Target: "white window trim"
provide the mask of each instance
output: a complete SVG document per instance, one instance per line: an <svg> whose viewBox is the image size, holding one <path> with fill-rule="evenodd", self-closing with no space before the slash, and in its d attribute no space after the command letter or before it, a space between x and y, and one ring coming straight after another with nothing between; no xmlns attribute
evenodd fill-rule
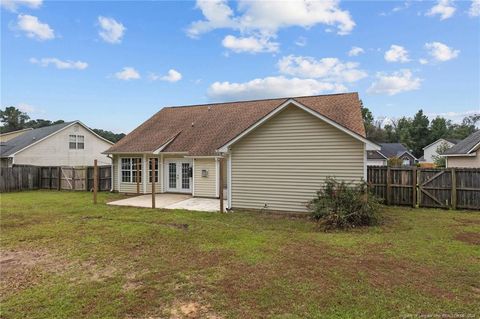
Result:
<svg viewBox="0 0 480 319"><path fill-rule="evenodd" d="M68 142L69 148L69 150L85 150L85 135L77 134L69 134ZM80 142L79 141L80 136L83 140L81 143L83 144L83 148L79 148L78 146ZM71 148L70 145L71 143L75 143L75 148ZM71 141L71 137L75 137L75 142Z"/></svg>
<svg viewBox="0 0 480 319"><path fill-rule="evenodd" d="M138 182L133 182L133 166L131 161L130 166L131 164L130 171L131 173L130 178L130 182L124 182L122 177L123 177L122 171L123 171L122 163L122 159L140 159L140 161L142 165L140 172L142 180L141 179L141 183L144 183L143 175L144 170L144 166L142 160L142 158L140 157L122 156L124 157L119 157L119 182L123 184L135 184Z"/></svg>

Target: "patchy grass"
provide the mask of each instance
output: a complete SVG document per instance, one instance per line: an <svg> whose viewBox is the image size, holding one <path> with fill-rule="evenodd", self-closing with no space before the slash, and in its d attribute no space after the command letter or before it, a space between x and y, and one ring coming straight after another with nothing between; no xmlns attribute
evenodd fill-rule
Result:
<svg viewBox="0 0 480 319"><path fill-rule="evenodd" d="M479 243L480 213L402 208L385 208L383 225L349 232L319 232L313 223L306 219L281 218L265 214L242 212L227 214L111 207L103 204L120 196L102 193L98 206L91 205L91 194L39 191L1 195L1 240L0 297L2 318L244 318L265 317L288 318L376 318L410 317L420 315L451 315L480 316L480 248Z"/></svg>

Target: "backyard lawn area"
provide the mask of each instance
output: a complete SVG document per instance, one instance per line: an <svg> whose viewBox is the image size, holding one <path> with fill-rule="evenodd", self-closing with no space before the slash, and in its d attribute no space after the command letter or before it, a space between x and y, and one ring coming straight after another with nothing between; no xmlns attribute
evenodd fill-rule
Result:
<svg viewBox="0 0 480 319"><path fill-rule="evenodd" d="M344 232L322 232L308 219L238 211L226 214L184 211L167 211L104 205L108 201L119 199L119 194L99 193L99 204L93 206L91 193L35 191L1 195L1 261L0 285L1 318L336 318L415 318L423 315L480 317L480 212L384 207L382 226Z"/></svg>

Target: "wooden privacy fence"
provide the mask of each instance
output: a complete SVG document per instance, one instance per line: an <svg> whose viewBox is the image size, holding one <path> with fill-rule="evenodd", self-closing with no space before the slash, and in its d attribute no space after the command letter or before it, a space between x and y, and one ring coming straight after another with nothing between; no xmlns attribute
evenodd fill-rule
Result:
<svg viewBox="0 0 480 319"><path fill-rule="evenodd" d="M61 167L23 166L15 166L8 168L1 168L0 175L0 192L9 192L25 190L44 189L69 190L74 190L89 191L93 189L94 181L94 167ZM98 166L98 191L109 191L111 188L111 178L112 174L110 164L103 166Z"/></svg>
<svg viewBox="0 0 480 319"><path fill-rule="evenodd" d="M367 169L367 182L371 191L378 197L384 200L384 203L388 205L409 205L415 207L426 207L480 210L480 169L464 168L443 168L443 169L408 167L403 167L399 168L380 166L369 166Z"/></svg>

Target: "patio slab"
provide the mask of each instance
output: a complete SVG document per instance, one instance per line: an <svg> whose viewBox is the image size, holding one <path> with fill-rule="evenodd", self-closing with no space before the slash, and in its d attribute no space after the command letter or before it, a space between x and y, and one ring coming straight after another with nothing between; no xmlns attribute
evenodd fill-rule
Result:
<svg viewBox="0 0 480 319"><path fill-rule="evenodd" d="M219 199L201 198L194 198L190 195L182 194L156 194L155 198L156 208L177 209L181 209L197 211L208 211L212 212L219 211L220 207ZM152 195L142 195L111 202L107 203L109 205L150 208L152 203ZM224 201L224 208L227 204L227 201Z"/></svg>

